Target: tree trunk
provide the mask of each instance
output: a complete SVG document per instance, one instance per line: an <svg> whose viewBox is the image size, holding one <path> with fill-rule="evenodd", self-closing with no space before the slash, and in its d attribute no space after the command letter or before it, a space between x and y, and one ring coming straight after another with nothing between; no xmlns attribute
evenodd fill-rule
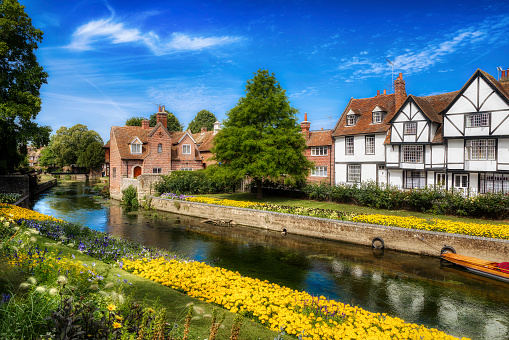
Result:
<svg viewBox="0 0 509 340"><path fill-rule="evenodd" d="M262 180L260 179L255 179L256 186L257 190L257 199L261 199L262 197Z"/></svg>

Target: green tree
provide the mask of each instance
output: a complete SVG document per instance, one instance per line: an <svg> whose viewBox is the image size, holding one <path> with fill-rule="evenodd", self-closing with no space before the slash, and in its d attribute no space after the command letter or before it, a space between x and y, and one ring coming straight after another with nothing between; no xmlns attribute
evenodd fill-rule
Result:
<svg viewBox="0 0 509 340"><path fill-rule="evenodd" d="M167 127L168 131L183 131L183 125L182 125L174 114L170 112L165 109L165 111L167 114ZM149 126L154 127L157 123L157 119L156 117L157 113L155 113L150 116L149 122Z"/></svg>
<svg viewBox="0 0 509 340"><path fill-rule="evenodd" d="M99 143L102 149L103 142L102 139L98 133L92 130L88 130L86 126L81 124L77 124L70 128L62 127L58 129L55 135L53 135L50 144L50 148L55 156L56 162L60 167L74 165L90 168L93 163L88 161L92 159L96 159L91 155L98 151L96 146L87 153L87 148L94 143ZM104 162L104 153L102 159Z"/></svg>
<svg viewBox="0 0 509 340"><path fill-rule="evenodd" d="M34 121L41 108L40 87L47 82L47 74L37 62L35 51L42 40L43 32L32 25L30 17L25 13L24 8L15 0L0 0L0 146L3 150L0 154L0 173L12 172L21 162L26 157L27 151L26 145L30 142L37 148L49 142L50 127L39 127Z"/></svg>
<svg viewBox="0 0 509 340"><path fill-rule="evenodd" d="M128 119L125 124L127 126L137 126L141 127L142 125L142 121L147 118L141 117L132 117Z"/></svg>
<svg viewBox="0 0 509 340"><path fill-rule="evenodd" d="M207 110L202 110L197 113L197 114L194 119L190 122L188 128L192 133L196 133L200 132L202 127L206 127L208 131L212 131L213 129L214 124L217 120L216 116L212 113Z"/></svg>
<svg viewBox="0 0 509 340"><path fill-rule="evenodd" d="M257 187L257 197L262 198L262 180L266 179L274 181L284 180L287 184L304 180L313 164L304 157L305 143L295 114L299 111L291 106L284 90L278 82L273 73L269 74L268 70L259 70L254 74L254 78L247 81L244 97L240 98L238 104L227 113L227 118L221 131L216 135L212 151L217 162L217 174L223 176L234 176L239 179L247 176L253 179Z"/></svg>
<svg viewBox="0 0 509 340"><path fill-rule="evenodd" d="M89 144L84 151L79 154L77 161L77 166L90 169L100 167L105 161L105 151L101 142L97 141L94 141Z"/></svg>
<svg viewBox="0 0 509 340"><path fill-rule="evenodd" d="M42 148L40 155L39 164L42 166L50 168L56 165L57 164L57 160L55 155L53 152L51 147L47 147L43 149Z"/></svg>

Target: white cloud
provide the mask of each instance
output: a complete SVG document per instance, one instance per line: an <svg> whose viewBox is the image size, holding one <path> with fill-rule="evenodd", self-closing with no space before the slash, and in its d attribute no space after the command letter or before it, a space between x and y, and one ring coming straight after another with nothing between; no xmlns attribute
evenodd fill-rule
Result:
<svg viewBox="0 0 509 340"><path fill-rule="evenodd" d="M91 21L81 26L73 33L71 42L67 47L76 50L93 50L98 42L108 41L112 44L135 43L144 45L151 49L154 54L161 55L178 52L191 51L196 51L217 46L233 43L240 41L240 37L225 36L215 37L190 36L182 33L174 32L170 36L162 38L152 31L144 33L136 28L128 28L123 23L115 22L113 18Z"/></svg>
<svg viewBox="0 0 509 340"><path fill-rule="evenodd" d="M445 40L441 40L437 39L430 41L423 46L419 47L415 45L415 41L399 41L399 44L404 44L403 48L398 49L404 53L395 52L396 48L388 52L394 64L394 70L401 71L407 74L422 72L438 64L446 62L448 57L453 54L465 51L469 53L482 46L488 46L496 41L498 46L509 44L509 18L501 17L489 18L479 24L473 25L465 29L458 30L447 36ZM387 62L378 62L366 56L367 51L363 51L359 53L364 57L355 56L348 60L343 61L338 67L339 70L347 70L349 69L356 70L352 73L351 78L360 79L372 77L390 73L392 66Z"/></svg>

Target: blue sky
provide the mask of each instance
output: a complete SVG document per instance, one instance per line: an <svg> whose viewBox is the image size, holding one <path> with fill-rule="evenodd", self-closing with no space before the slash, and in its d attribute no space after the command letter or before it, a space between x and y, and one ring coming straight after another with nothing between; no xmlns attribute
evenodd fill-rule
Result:
<svg viewBox="0 0 509 340"><path fill-rule="evenodd" d="M329 129L338 119L351 97L359 98L375 96L377 90L389 89L392 79L392 69L387 59L394 62L394 78L402 71L408 94L427 95L459 90L478 67L497 77L497 67L509 68L509 2L505 1L318 1L214 1L176 0L172 1L90 0L19 0L37 28L44 30L44 38L37 53L39 62L49 74L48 83L41 88L42 109L37 118L39 124L52 126L54 132L61 126L71 127L79 122L98 132L106 143L109 138L110 126L123 126L128 117L147 116L157 111L157 105L165 105L186 127L200 109L212 111L221 121L244 93L246 81L260 68L274 72L286 92L292 106L299 109L299 122L307 111L311 129Z"/></svg>

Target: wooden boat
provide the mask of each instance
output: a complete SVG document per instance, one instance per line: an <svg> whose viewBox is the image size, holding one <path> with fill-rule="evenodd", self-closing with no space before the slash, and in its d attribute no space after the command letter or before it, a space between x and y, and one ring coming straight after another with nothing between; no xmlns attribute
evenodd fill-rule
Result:
<svg viewBox="0 0 509 340"><path fill-rule="evenodd" d="M490 278L500 280L509 283L509 262L492 262L472 257L461 255L454 253L446 253L441 253L441 258L444 260L467 269L467 270L476 274L485 276Z"/></svg>

